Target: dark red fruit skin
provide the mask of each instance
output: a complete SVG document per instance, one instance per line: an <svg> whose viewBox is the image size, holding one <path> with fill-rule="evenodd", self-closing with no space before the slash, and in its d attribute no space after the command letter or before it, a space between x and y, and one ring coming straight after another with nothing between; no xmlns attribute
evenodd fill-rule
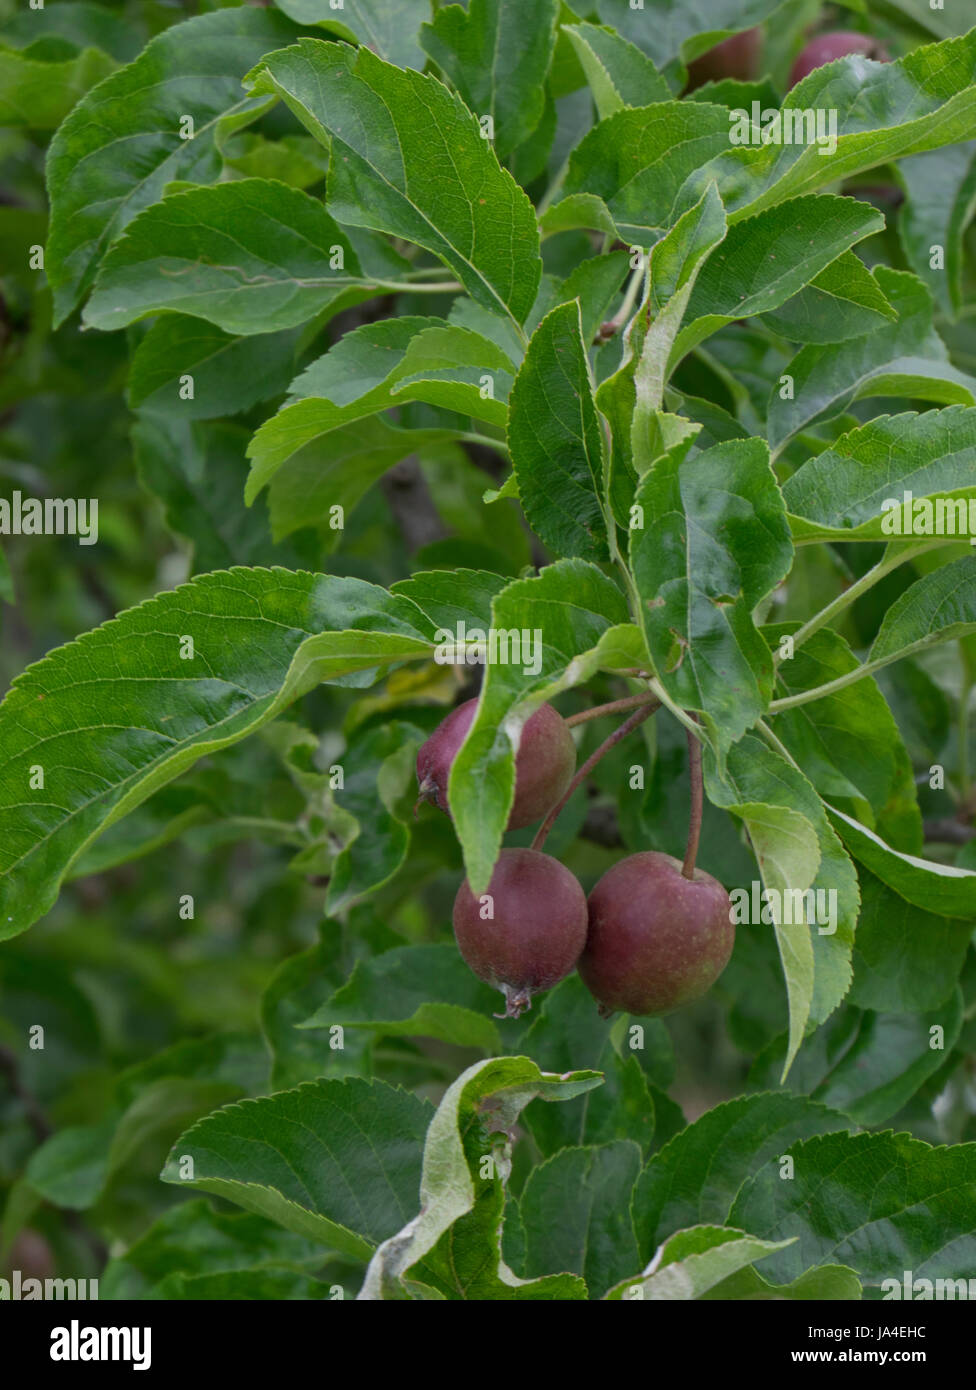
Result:
<svg viewBox="0 0 976 1390"><path fill-rule="evenodd" d="M859 55L881 61L889 61L890 55L881 43L869 36L852 31L838 31L817 36L804 48L795 61L791 70L789 83L790 89L816 69L846 56Z"/></svg>
<svg viewBox="0 0 976 1390"><path fill-rule="evenodd" d="M506 829L523 828L540 820L565 793L576 767L576 750L569 727L553 707L547 704L540 707L523 725L516 761L515 796ZM450 814L447 792L450 767L473 721L478 701L473 699L459 706L448 716L419 750L417 758L417 774L422 797L432 799L439 808Z"/></svg>
<svg viewBox="0 0 976 1390"><path fill-rule="evenodd" d="M573 874L557 860L537 850L502 849L486 893L492 897L493 918L482 918L482 899L473 895L466 880L454 900L453 919L456 940L463 959L478 977L506 994L509 1016L518 1016L536 991L549 989L574 970L587 938L587 904L583 889Z"/></svg>
<svg viewBox="0 0 976 1390"><path fill-rule="evenodd" d="M761 29L754 28L732 36L688 64L688 78L687 91L693 91L710 81L719 81L730 78L747 81L758 77L762 40Z"/></svg>
<svg viewBox="0 0 976 1390"><path fill-rule="evenodd" d="M704 995L726 967L735 941L728 894L717 880L697 868L691 881L683 876L680 861L660 852L642 852L618 862L599 881L589 896L589 927L587 943L579 963L579 973L605 1013L617 1010L644 1016L663 1016Z"/></svg>

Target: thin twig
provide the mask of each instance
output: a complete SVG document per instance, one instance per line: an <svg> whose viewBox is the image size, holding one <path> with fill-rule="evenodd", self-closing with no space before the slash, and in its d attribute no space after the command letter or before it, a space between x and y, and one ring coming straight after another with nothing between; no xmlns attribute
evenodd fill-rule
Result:
<svg viewBox="0 0 976 1390"><path fill-rule="evenodd" d="M968 844L976 835L976 829L955 819L947 818L928 820L924 821L924 837L926 842L940 842L949 844L960 845Z"/></svg>
<svg viewBox="0 0 976 1390"><path fill-rule="evenodd" d="M646 693L642 693L606 703L575 714L565 719L565 723L571 727L607 715L625 712L649 703L659 704L655 696Z"/></svg>
<svg viewBox="0 0 976 1390"><path fill-rule="evenodd" d="M536 851L541 849L556 819L575 791L606 753L660 707L660 702L655 700L644 703L607 738L584 763L574 777L561 800L550 810L532 842L531 848Z"/></svg>
<svg viewBox="0 0 976 1390"><path fill-rule="evenodd" d="M689 826L686 850L682 867L682 876L693 880L699 843L703 809L703 788L701 743L689 730L687 734L689 758L689 771L691 800Z"/></svg>

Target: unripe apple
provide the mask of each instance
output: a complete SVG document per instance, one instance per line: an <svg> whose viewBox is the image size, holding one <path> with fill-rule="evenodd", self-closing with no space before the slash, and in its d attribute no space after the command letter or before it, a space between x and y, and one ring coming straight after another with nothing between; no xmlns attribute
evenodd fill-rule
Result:
<svg viewBox="0 0 976 1390"><path fill-rule="evenodd" d="M796 59L791 70L789 84L791 88L816 69L846 56L860 55L883 62L890 60L890 55L884 45L872 37L852 31L838 31L819 35L808 43Z"/></svg>
<svg viewBox="0 0 976 1390"><path fill-rule="evenodd" d="M729 895L717 880L698 868L691 879L683 877L681 861L663 853L641 852L620 861L601 878L589 896L589 932L578 970L605 1015L616 1010L651 1016L668 1014L705 994L725 968L735 942Z"/></svg>
<svg viewBox="0 0 976 1390"><path fill-rule="evenodd" d="M587 900L576 877L559 861L537 850L502 849L485 894L475 898L466 880L457 894L452 915L458 947L467 964L478 977L504 993L506 1000L506 1017L516 1017L529 1006L533 993L555 986L575 968L587 936Z"/></svg>
<svg viewBox="0 0 976 1390"><path fill-rule="evenodd" d="M687 91L693 91L710 81L719 81L730 78L746 81L752 80L758 77L762 44L762 36L760 28L753 28L726 39L688 64L688 79Z"/></svg>
<svg viewBox="0 0 976 1390"><path fill-rule="evenodd" d="M515 795L507 825L508 830L523 828L541 819L561 797L568 787L576 767L576 749L568 725L552 706L544 703L523 725L515 763ZM447 791L451 766L473 721L478 701L474 698L459 706L442 722L417 753L417 771L421 799L431 799L441 809L450 814Z"/></svg>

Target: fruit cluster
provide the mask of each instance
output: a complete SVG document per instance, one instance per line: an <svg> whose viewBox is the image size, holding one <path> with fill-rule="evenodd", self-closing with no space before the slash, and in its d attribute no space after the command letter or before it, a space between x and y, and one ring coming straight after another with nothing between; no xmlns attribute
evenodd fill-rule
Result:
<svg viewBox="0 0 976 1390"><path fill-rule="evenodd" d="M760 28L753 28L734 35L715 46L689 64L687 91L694 91L709 82L719 82L730 79L743 82L753 81L761 75L762 33ZM885 46L871 36L854 31L841 30L822 33L812 38L797 56L790 71L788 84L791 89L816 69L848 56L860 56L883 62L890 61L890 56Z"/></svg>
<svg viewBox="0 0 976 1390"><path fill-rule="evenodd" d="M576 968L605 1015L620 1009L638 1015L665 1015L705 994L726 966L735 940L728 894L714 878L693 865L697 828L693 786L693 842L685 863L661 852L639 852L619 861L601 878L587 899L578 880L561 862L535 847L502 849L485 894L475 897L466 881L454 901L453 924L460 953L475 974L505 994L507 1016L516 1017L529 1006L533 993L552 987ZM522 828L548 815L541 836L575 784L576 750L569 726L551 705L543 705L524 724L515 761L515 793L507 828ZM451 712L420 749L416 764L421 796L450 814L447 792L450 769L473 720L478 702L472 699ZM640 711L628 724L645 716Z"/></svg>

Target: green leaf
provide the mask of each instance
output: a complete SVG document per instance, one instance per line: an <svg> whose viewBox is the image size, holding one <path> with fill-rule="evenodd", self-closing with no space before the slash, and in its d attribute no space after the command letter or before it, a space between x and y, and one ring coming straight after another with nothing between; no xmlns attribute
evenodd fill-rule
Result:
<svg viewBox="0 0 976 1390"><path fill-rule="evenodd" d="M319 527L326 551L335 550L342 542L346 518L384 474L402 459L417 452L454 442L460 437L459 430L442 428L406 429L389 424L384 417L372 416L344 425L310 441L276 470L269 487L268 502L273 536L276 542L305 526Z"/></svg>
<svg viewBox="0 0 976 1390"><path fill-rule="evenodd" d="M467 295L458 295L452 303L447 322L480 334L502 350L514 367L522 361L527 341L524 332L510 317L496 310L490 310Z"/></svg>
<svg viewBox="0 0 976 1390"><path fill-rule="evenodd" d="M272 559L295 562L296 555L274 550L269 537L265 509L248 512L243 503L243 485L247 475L244 453L248 432L229 422L195 423L172 410L166 414L148 414L136 420L132 432L134 458L139 477L149 493L158 498L164 507L167 526L176 534L187 537L193 544L193 570L199 572L219 569L237 561L258 564Z"/></svg>
<svg viewBox="0 0 976 1390"><path fill-rule="evenodd" d="M204 1277L271 1269L277 1272L315 1270L322 1262L321 1247L251 1213L216 1211L206 1199L192 1199L176 1205L158 1218L122 1255L111 1260L99 1280L100 1297L111 1300L160 1297L160 1283L169 1276Z"/></svg>
<svg viewBox="0 0 976 1390"><path fill-rule="evenodd" d="M25 1175L33 1190L47 1201L62 1208L84 1211L94 1203L102 1191L109 1175L108 1153L119 1118L113 1115L98 1125L68 1126L56 1132L34 1151L27 1166ZM221 1098L215 1095L212 1104Z"/></svg>
<svg viewBox="0 0 976 1390"><path fill-rule="evenodd" d="M607 1296L614 1301L638 1299L684 1301L698 1299L719 1282L792 1243L793 1237L780 1242L763 1241L740 1230L715 1227L699 1226L678 1232L661 1246L641 1276L633 1276L615 1287Z"/></svg>
<svg viewBox="0 0 976 1390"><path fill-rule="evenodd" d="M785 903L787 893L805 894L815 880L822 859L816 829L805 816L786 806L732 802L726 808L741 817L747 829L766 891L777 896L773 900ZM789 1046L784 1062L783 1077L787 1074L803 1040L815 985L815 961L811 937L805 923L785 923L775 917L774 924L787 989L789 1012Z"/></svg>
<svg viewBox="0 0 976 1390"><path fill-rule="evenodd" d="M149 1084L120 1117L116 1112L102 1123L59 1130L33 1154L25 1174L35 1190L54 1205L81 1210L92 1207L126 1163L152 1140L153 1159L160 1142L164 1150L184 1126L217 1105L241 1095L241 1087L226 1082L166 1077Z"/></svg>
<svg viewBox="0 0 976 1390"><path fill-rule="evenodd" d="M331 924L327 924L321 941L309 949L286 958L274 972L262 995L260 1017L262 1032L272 1059L270 1085L273 1090L290 1089L303 1082L327 1075L331 1077L363 1074L369 1067L368 1053L373 1039L363 1032L343 1036L341 1047L331 1045L334 1040L314 1031L304 1031L299 1026L321 999L324 987L338 987L349 967L345 959L343 935ZM373 939L360 934L355 940L360 950L368 950L374 947Z"/></svg>
<svg viewBox="0 0 976 1390"><path fill-rule="evenodd" d="M641 1167L641 1151L635 1143L626 1140L595 1147L565 1148L532 1169L519 1201L519 1212L525 1235L524 1272L531 1277L559 1271L570 1271L583 1276L591 1298L598 1298L634 1268L639 1258L625 1197L632 1188Z"/></svg>
<svg viewBox="0 0 976 1390"><path fill-rule="evenodd" d="M223 142L221 149L227 169L235 171L245 177L255 177L276 179L299 189L308 189L324 180L328 165L327 152L311 137L300 135L286 135L271 141L258 133L243 132Z"/></svg>
<svg viewBox="0 0 976 1390"><path fill-rule="evenodd" d="M110 331L165 309L206 319L229 333L248 335L293 327L321 312L369 296L371 280L364 275L349 239L315 198L273 180L246 179L172 194L139 215L105 257L84 316L85 325ZM341 257L341 268L330 269Z"/></svg>
<svg viewBox="0 0 976 1390"><path fill-rule="evenodd" d="M527 633L537 660L520 664L492 662L487 667L476 716L452 767L448 793L456 830L464 852L466 869L473 892L482 893L489 882L514 795L514 759L521 727L538 706L601 669L632 666L634 653L640 649L621 591L597 567L575 559L547 566L538 577L514 581L493 600L491 626L496 631Z"/></svg>
<svg viewBox="0 0 976 1390"><path fill-rule="evenodd" d="M75 1085L100 1064L104 1051L104 1023L89 996L76 981L77 970L47 955L42 957L8 945L0 955L0 988L3 998L0 1034L16 1055L20 1082L45 1106L63 1094L73 1092ZM45 1019L45 1048L32 1050L28 1044L32 1022Z"/></svg>
<svg viewBox="0 0 976 1390"><path fill-rule="evenodd" d="M725 1223L741 1185L752 1174L771 1171L778 1180L779 1158L794 1141L842 1127L843 1119L819 1103L783 1092L744 1096L715 1107L681 1132L647 1162L634 1191L632 1210L642 1260L649 1260L656 1247L677 1230L700 1222Z"/></svg>
<svg viewBox="0 0 976 1390"><path fill-rule="evenodd" d="M529 137L541 121L544 107L544 86L555 43L559 0L471 0L466 11L459 3L439 7L431 24L423 24L419 39L427 54L440 66L471 110L480 118L491 115L494 129L493 143L501 160Z"/></svg>
<svg viewBox="0 0 976 1390"><path fill-rule="evenodd" d="M350 979L300 1025L304 1029L340 1027L371 1030L386 1036L432 1037L457 1046L479 1048L488 1054L500 1050L499 1031L492 1019L496 1004L495 992L480 982L467 967L453 944L398 947L357 963Z"/></svg>
<svg viewBox="0 0 976 1390"><path fill-rule="evenodd" d="M582 323L582 336L584 344L590 344L608 315L611 306L615 307L629 269L630 257L627 251L615 251L581 261L569 275L554 289L551 303L544 304L541 314L538 302L529 321L533 328L550 308L578 299Z"/></svg>
<svg viewBox="0 0 976 1390"><path fill-rule="evenodd" d="M229 334L198 318L165 313L150 328L132 355L128 387L129 407L178 413L184 420L206 419L235 414L285 391L293 374L299 334L294 331L240 337Z"/></svg>
<svg viewBox="0 0 976 1390"><path fill-rule="evenodd" d="M910 268L926 283L941 311L955 319L963 305L963 235L976 210L976 145L971 141L910 157L899 162L896 170L907 194L898 219L898 230ZM942 247L942 265L938 268L932 268L934 247Z"/></svg>
<svg viewBox="0 0 976 1390"><path fill-rule="evenodd" d="M588 193L576 193L565 197L548 208L539 219L540 231L543 237L549 237L564 231L580 229L591 229L616 239L618 233L616 223L602 198Z"/></svg>
<svg viewBox="0 0 976 1390"><path fill-rule="evenodd" d="M769 1283L751 1264L717 1284L701 1296L706 1300L735 1301L795 1300L800 1301L860 1301L862 1297L862 1285L856 1274L842 1265L825 1265L807 1271L788 1284Z"/></svg>
<svg viewBox="0 0 976 1390"><path fill-rule="evenodd" d="M166 184L181 177L209 181L218 178L221 167L213 146L216 123L229 108L257 113L259 106L241 101L241 76L271 47L289 42L297 31L281 14L242 6L193 18L158 35L135 61L106 80L79 102L52 140L47 159L47 183L52 212L45 269L55 297L55 325L63 321L89 289L100 261L110 244L139 211L158 200ZM185 114L194 117L194 139L180 139L180 122Z"/></svg>
<svg viewBox="0 0 976 1390"><path fill-rule="evenodd" d="M414 606L360 580L278 571L237 569L200 578L149 601L53 653L19 677L0 706L0 939L18 934L51 907L67 869L96 836L201 757L233 743L264 724L315 684L429 653L433 646L415 624L423 618ZM181 659L185 638L193 638L193 658Z"/></svg>
<svg viewBox="0 0 976 1390"><path fill-rule="evenodd" d="M497 506L486 506L485 471L477 465L460 444L446 443L423 448L417 457L420 470L436 503L438 515L451 534L444 542L425 547L419 558L424 564L466 568L476 559L498 579L505 577L505 581L522 573L532 560L529 534L516 502L504 500Z"/></svg>
<svg viewBox="0 0 976 1390"><path fill-rule="evenodd" d="M772 726L822 797L831 800L839 798L856 803L856 809L886 838L909 851L922 848L922 827L911 761L889 706L874 681L866 678L839 690L833 694L777 715ZM843 639L830 629L813 632L801 648L777 666L777 679L788 694L815 688L858 668L859 663ZM774 628L766 631L773 642L782 629Z"/></svg>
<svg viewBox="0 0 976 1390"><path fill-rule="evenodd" d="M253 461L247 492L249 503L273 476L284 461L313 440L341 426L410 400L421 400L504 427L507 416L506 402L514 370L503 352L483 336L437 319L402 316L355 328L293 381L288 392L292 399L257 431L248 452ZM492 395L486 398L481 387L486 375L491 381Z"/></svg>
<svg viewBox="0 0 976 1390"><path fill-rule="evenodd" d="M685 324L674 345L672 361L677 362L705 338L730 322L774 310L798 293L855 243L882 229L885 221L874 208L845 196L819 195L794 199L734 225L700 270L688 304ZM816 237L809 234L816 227Z"/></svg>
<svg viewBox="0 0 976 1390"><path fill-rule="evenodd" d="M34 130L53 130L61 123L81 96L112 72L116 66L112 59L98 48L88 47L62 61L44 61L0 43L0 127L23 127Z"/></svg>
<svg viewBox="0 0 976 1390"><path fill-rule="evenodd" d="M661 67L679 57L689 62L725 38L761 23L778 8L783 0L658 0L642 9L633 9L627 0L597 0L596 9L602 22L612 27L642 49Z"/></svg>
<svg viewBox="0 0 976 1390"><path fill-rule="evenodd" d="M363 47L354 52L343 45L305 40L269 56L249 77L252 95L272 92L282 97L310 132L331 146L326 204L342 224L366 227L414 242L444 261L479 305L522 322L532 307L541 272L536 219L531 204L507 171L501 170L475 119L460 100L435 79L389 66Z"/></svg>
<svg viewBox="0 0 976 1390"><path fill-rule="evenodd" d="M512 389L507 435L522 507L533 530L555 554L602 560L607 556L606 521L601 500L604 488L604 445L583 338L579 303L571 303L552 310L535 331Z"/></svg>
<svg viewBox="0 0 976 1390"><path fill-rule="evenodd" d="M927 1079L940 1070L959 1038L963 1018L961 993L958 989L929 1014L883 1014L847 1009L836 1015L805 1044L791 1073L791 1087L849 1117L856 1124L867 1128L880 1125L903 1109ZM749 1079L756 1086L774 1086L787 1045L783 1036L767 1047L755 1060Z"/></svg>
<svg viewBox="0 0 976 1390"><path fill-rule="evenodd" d="M175 1272L164 1277L154 1288L151 1296L162 1301L269 1301L296 1300L320 1302L329 1297L335 1297L333 1286L304 1274L271 1266L263 1266L252 1269L222 1271L206 1274L191 1272Z"/></svg>
<svg viewBox="0 0 976 1390"><path fill-rule="evenodd" d="M669 695L684 708L700 711L720 755L763 714L771 698L773 673L769 650L753 624L752 611L789 572L793 553L783 501L762 439L725 443L683 459L666 454L645 476L634 499L643 512L643 528L631 530L630 556L641 605L641 621L656 672Z"/></svg>
<svg viewBox="0 0 976 1390"><path fill-rule="evenodd" d="M725 237L727 228L724 210L715 185L709 185L699 202L682 215L666 235L652 248L645 280L645 294L639 309L625 330L621 367L600 386L596 399L610 421L613 443L612 500L617 518L630 525L628 488L621 486L627 473L643 475L660 455L684 444L676 459L683 456L695 432L686 423L660 417L673 345L703 261Z"/></svg>
<svg viewBox="0 0 976 1390"><path fill-rule="evenodd" d="M953 638L963 636L976 628L976 573L971 556L967 555L931 571L920 578L901 594L888 610L868 655L868 664L887 663Z"/></svg>
<svg viewBox="0 0 976 1390"><path fill-rule="evenodd" d="M646 1019L622 1032L619 1023L600 1018L594 1001L577 974L567 978L542 998L539 1011L522 1043L544 1069L562 1072L582 1063L604 1074L604 1086L563 1107L537 1107L527 1113L524 1121L540 1151L548 1157L570 1146L608 1145L620 1140L633 1141L645 1154L668 1138L668 1125L677 1118L678 1129L684 1124L679 1112L662 1089L673 1080L673 1055L669 1036L663 1021Z"/></svg>
<svg viewBox="0 0 976 1390"><path fill-rule="evenodd" d="M895 850L871 830L836 808L827 807L830 820L853 856L906 901L926 912L949 918L976 918L976 872L924 859Z"/></svg>
<svg viewBox="0 0 976 1390"><path fill-rule="evenodd" d="M941 38L964 34L971 26L971 16L962 10L941 10L933 9L926 0L891 0L893 7L915 25L935 36Z"/></svg>
<svg viewBox="0 0 976 1390"><path fill-rule="evenodd" d="M836 343L884 329L898 316L873 276L855 252L847 251L836 258L805 287L779 307L764 314L763 321L775 332L795 343Z"/></svg>
<svg viewBox="0 0 976 1390"><path fill-rule="evenodd" d="M795 1160L793 1181L782 1181L777 1165L768 1167L743 1184L728 1220L746 1226L769 1240L796 1234L796 1244L772 1257L764 1272L770 1279L790 1280L811 1266L835 1260L854 1269L868 1288L879 1289L887 1279L902 1287L902 1270L911 1270L916 1278L969 1278L976 1255L976 1228L973 1217L973 1194L976 1181L976 1144L933 1147L906 1134L862 1134L834 1133L793 1144L787 1152Z"/></svg>
<svg viewBox="0 0 976 1390"><path fill-rule="evenodd" d="M815 70L787 93L782 112L824 112L832 124L816 132L827 140L808 138L809 118L800 117L803 137L777 142L770 138L752 146L737 145L703 167L687 185L683 196L693 202L707 181L715 179L734 220L899 158L971 139L976 132L976 33L975 29L964 37L918 48L895 62L876 63L859 56L847 57Z"/></svg>
<svg viewBox="0 0 976 1390"><path fill-rule="evenodd" d="M142 46L139 28L122 15L99 4L90 4L83 0L47 0L42 8L19 7L13 15L6 15L3 22L3 41L15 48L29 47L43 40L57 40L78 50L96 46L122 63L137 56Z"/></svg>
<svg viewBox="0 0 976 1390"><path fill-rule="evenodd" d="M940 410L878 416L863 426L845 433L832 445L800 466L782 486L794 536L804 539L888 539L895 535L893 524L903 525L904 493L918 499L943 497L976 498L976 410L957 405ZM946 525L956 529L956 508L946 507Z"/></svg>
<svg viewBox="0 0 976 1390"><path fill-rule="evenodd" d="M976 405L976 381L952 366L944 344L932 328L933 303L928 291L915 276L878 266L874 273L880 287L898 314L898 325L838 344L806 346L784 370L783 376L792 379L792 394L785 392L781 381L770 394L768 418L769 444L778 452L791 437L815 421L842 415L856 400L889 395L924 398L945 404Z"/></svg>
<svg viewBox="0 0 976 1390"><path fill-rule="evenodd" d="M280 8L301 24L317 24L349 41L361 43L391 63L420 70L424 67L425 59L417 40L418 31L431 12L430 0L344 0L340 8L319 0L276 0Z"/></svg>
<svg viewBox="0 0 976 1390"><path fill-rule="evenodd" d="M306 1274L272 1266L236 1271L219 1271L212 1274L201 1274L181 1272L166 1276L156 1287L155 1298L166 1301L309 1301L320 1302L328 1298L336 1299L335 1286Z"/></svg>
<svg viewBox="0 0 976 1390"><path fill-rule="evenodd" d="M550 1102L569 1100L599 1084L599 1074L580 1071L557 1077L543 1072L528 1058L506 1057L479 1062L464 1072L447 1090L430 1125L424 1151L418 1215L375 1252L359 1296L368 1301L409 1296L405 1283L412 1275L449 1298L538 1299L585 1299L586 1288L579 1279L561 1275L526 1282L515 1277L502 1260L499 1242L514 1125L523 1109L534 1097Z"/></svg>
<svg viewBox="0 0 976 1390"><path fill-rule="evenodd" d="M606 28L585 24L563 25L562 30L570 39L592 91L599 118L603 120L625 106L638 107L671 100L670 88L655 66L635 44Z"/></svg>
<svg viewBox="0 0 976 1390"><path fill-rule="evenodd" d="M952 918L922 909L917 903L910 903L862 866L859 870L861 905L854 950L854 976L848 1001L860 1007L894 1013L919 1012L936 1008L949 997L962 971L973 928L972 919Z"/></svg>
<svg viewBox="0 0 976 1390"><path fill-rule="evenodd" d="M729 123L727 108L716 105L670 101L636 108L624 108L598 123L572 152L563 195L594 194L607 207L620 236L647 248L660 239L686 207L677 207L679 194L692 173L728 147ZM547 212L547 231L558 230ZM558 217L559 202L550 211L553 218ZM704 184L690 203L699 201ZM574 225L592 225L588 220Z"/></svg>
<svg viewBox="0 0 976 1390"><path fill-rule="evenodd" d="M492 601L510 582L506 577L483 571L464 569L453 569L449 571L417 571L409 579L398 581L391 587L391 592L411 600L428 618L434 627L443 631L455 632L461 620L469 627L490 627Z"/></svg>
<svg viewBox="0 0 976 1390"><path fill-rule="evenodd" d="M169 1047L149 1061L130 1068L117 1078L109 1112L95 1123L59 1129L33 1153L25 1173L33 1189L55 1205L80 1210L93 1206L113 1178L150 1145L150 1156L153 1161L161 1143L165 1150L184 1126L216 1106L264 1084L264 1054L257 1041L248 1035L220 1035Z"/></svg>
<svg viewBox="0 0 976 1390"><path fill-rule="evenodd" d="M340 808L355 819L358 829L334 861L330 879L325 911L333 916L386 884L405 863L411 839L405 801L414 788L416 751L424 740L423 731L408 723L394 722L372 728L351 744L342 757L343 790L335 797Z"/></svg>
<svg viewBox="0 0 976 1390"><path fill-rule="evenodd" d="M847 993L851 978L851 952L859 905L858 886L853 864L828 820L821 800L805 776L750 733L731 748L723 778L714 773L710 759L706 759L706 784L710 801L734 811L741 806L748 826L753 807L781 807L803 817L816 832L820 850L820 864L812 884L813 898L807 893L801 922L768 922L774 925L788 988L790 1023L790 1050L786 1063L790 1065L809 1022L819 1023L830 1015ZM768 923L762 920L751 927L763 929ZM781 863L792 866L792 860L781 855ZM789 882L788 887L797 890L800 884ZM765 865L760 861L760 870L765 879ZM786 917L786 899L780 916Z"/></svg>
<svg viewBox="0 0 976 1390"><path fill-rule="evenodd" d="M357 1259L368 1259L372 1249L398 1229L414 1207L420 1175L420 1149L433 1110L428 1101L384 1083L351 1077L344 1079L319 1079L269 1097L228 1106L197 1123L177 1140L161 1173L162 1181L213 1193L277 1223L296 1234ZM193 1176L184 1176L191 1159Z"/></svg>

